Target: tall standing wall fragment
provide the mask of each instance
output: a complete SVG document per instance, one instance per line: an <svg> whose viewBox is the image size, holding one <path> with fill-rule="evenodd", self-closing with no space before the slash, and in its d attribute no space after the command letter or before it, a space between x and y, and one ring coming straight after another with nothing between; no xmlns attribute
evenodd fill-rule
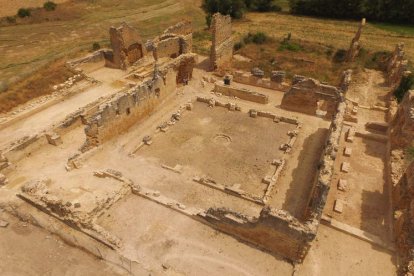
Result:
<svg viewBox="0 0 414 276"><path fill-rule="evenodd" d="M233 53L233 42L232 37L231 18L229 15L225 16L218 13L213 15L211 24L212 36L213 34L212 42L210 58L211 64L211 68L214 70L224 67L231 61Z"/></svg>

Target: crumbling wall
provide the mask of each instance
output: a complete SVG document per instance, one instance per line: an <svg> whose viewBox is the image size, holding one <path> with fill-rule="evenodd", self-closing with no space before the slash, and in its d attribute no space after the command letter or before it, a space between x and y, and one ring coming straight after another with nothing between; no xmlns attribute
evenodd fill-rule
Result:
<svg viewBox="0 0 414 276"><path fill-rule="evenodd" d="M391 124L390 136L391 148L405 148L413 144L414 138L414 90L410 90L404 97L401 103L399 104L397 112Z"/></svg>
<svg viewBox="0 0 414 276"><path fill-rule="evenodd" d="M193 37L193 29L192 22L187 20L185 20L180 22L175 25L171 26L164 31L164 35L171 34L182 37L183 43L182 43L187 48L183 49L183 53L188 53L192 52L192 48L193 42L192 43Z"/></svg>
<svg viewBox="0 0 414 276"><path fill-rule="evenodd" d="M346 60L347 62L351 62L354 61L354 60L359 53L359 52L362 47L360 43L360 39L362 32L363 27L365 26L366 22L365 17L361 22L359 26L358 30L351 42L351 44L346 56Z"/></svg>
<svg viewBox="0 0 414 276"><path fill-rule="evenodd" d="M305 215L306 224L310 227L317 227L321 218L327 199L330 188L330 184L334 173L334 165L338 150L339 150L339 144L343 126L346 107L346 103L342 101L338 106L335 116L331 124L325 145L325 147L318 165L318 171L312 185L313 188L309 198Z"/></svg>
<svg viewBox="0 0 414 276"><path fill-rule="evenodd" d="M339 89L333 86L321 84L319 81L309 78L305 78L305 79L295 82L289 91L285 93L280 106L285 109L308 114L315 115L318 109L326 112L326 117L332 116L336 111L341 95Z"/></svg>
<svg viewBox="0 0 414 276"><path fill-rule="evenodd" d="M204 219L208 221L211 226L224 232L237 237L241 239L273 253L279 254L295 262L302 262L310 246L310 242L316 237L316 232L301 223L295 218L285 211L265 207L261 212L259 218L253 218L225 209L214 209L210 208L205 214Z"/></svg>
<svg viewBox="0 0 414 276"><path fill-rule="evenodd" d="M220 81L215 84L214 92L220 93L227 96L236 97L240 99L254 102L264 104L268 104L269 100L267 95L262 94L249 90L245 88L239 88L232 85L226 85L221 81Z"/></svg>
<svg viewBox="0 0 414 276"><path fill-rule="evenodd" d="M271 89L285 91L288 89L288 86L284 84L285 77L286 75L284 71L273 71L270 78L264 78L256 76L250 72L238 71L233 72L233 81L244 84L261 87Z"/></svg>
<svg viewBox="0 0 414 276"><path fill-rule="evenodd" d="M133 64L142 58L146 55L146 49L144 44L140 36L137 31L124 22L119 28L111 27L109 31L112 51L104 52L106 64L107 67L116 68L125 70L129 66Z"/></svg>
<svg viewBox="0 0 414 276"><path fill-rule="evenodd" d="M229 15L225 16L219 13L213 14L211 25L211 29L213 37L212 42L210 57L211 67L214 70L224 67L228 66L232 58L233 52L233 42L232 37L231 18Z"/></svg>
<svg viewBox="0 0 414 276"><path fill-rule="evenodd" d="M414 271L414 161L410 164L401 178L398 184L394 189L393 194L394 220L394 231L398 253L400 257L402 266L400 271L406 275L413 275Z"/></svg>
<svg viewBox="0 0 414 276"><path fill-rule="evenodd" d="M388 85L392 87L398 86L404 74L410 74L407 70L408 66L408 62L405 58L404 43L401 43L397 44L395 49L388 61L386 71L386 80Z"/></svg>
<svg viewBox="0 0 414 276"><path fill-rule="evenodd" d="M155 70L153 78L146 81L128 90L117 94L107 102L103 104L92 114L87 119L85 130L86 137L86 141L80 151L84 152L125 131L144 117L149 115L160 102L168 95L174 92L181 79L179 76L184 76L191 78L192 74L192 70L195 64L195 54L183 55L161 68Z"/></svg>

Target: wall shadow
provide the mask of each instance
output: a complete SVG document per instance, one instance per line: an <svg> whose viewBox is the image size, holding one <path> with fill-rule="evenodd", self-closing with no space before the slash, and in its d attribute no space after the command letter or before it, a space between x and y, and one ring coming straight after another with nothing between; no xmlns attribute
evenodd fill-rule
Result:
<svg viewBox="0 0 414 276"><path fill-rule="evenodd" d="M309 198L310 198L314 183L314 181L318 168L319 163L329 129L319 128L312 134L306 137L302 146L302 148L298 158L299 162L298 166L292 172L292 181L286 195L285 200L281 208L289 212L298 219L303 219Z"/></svg>

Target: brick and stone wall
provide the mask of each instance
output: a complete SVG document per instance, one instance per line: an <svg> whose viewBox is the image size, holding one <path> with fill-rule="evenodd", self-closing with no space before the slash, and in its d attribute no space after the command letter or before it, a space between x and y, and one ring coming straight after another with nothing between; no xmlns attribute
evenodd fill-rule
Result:
<svg viewBox="0 0 414 276"><path fill-rule="evenodd" d="M140 36L137 31L124 22L119 28L111 27L109 31L112 51L108 52L104 52L107 67L116 68L125 70L129 66L133 64L139 60L146 55L146 49L144 44Z"/></svg>
<svg viewBox="0 0 414 276"><path fill-rule="evenodd" d="M218 13L213 15L211 25L211 29L213 37L212 42L210 58L211 66L213 70L225 67L229 67L229 64L232 58L233 52L233 44L231 22L231 17L222 15Z"/></svg>

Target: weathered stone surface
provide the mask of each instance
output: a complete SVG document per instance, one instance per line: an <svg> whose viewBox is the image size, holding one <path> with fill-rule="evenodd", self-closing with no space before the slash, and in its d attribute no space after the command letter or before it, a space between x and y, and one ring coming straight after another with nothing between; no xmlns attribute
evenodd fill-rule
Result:
<svg viewBox="0 0 414 276"><path fill-rule="evenodd" d="M338 199L336 201L335 199L334 207L334 211L339 213L343 213L344 206L344 202L342 200Z"/></svg>
<svg viewBox="0 0 414 276"><path fill-rule="evenodd" d="M346 56L346 60L347 62L351 62L354 61L354 60L359 53L359 52L362 47L360 42L360 38L362 33L362 30L366 23L366 18L362 19L357 32L351 42L351 44Z"/></svg>
<svg viewBox="0 0 414 276"><path fill-rule="evenodd" d="M109 31L111 44L112 52L108 52L104 53L106 62L106 66L114 68L125 69L139 60L146 55L146 49L144 44L140 36L137 31L124 22L119 28L111 27Z"/></svg>
<svg viewBox="0 0 414 276"><path fill-rule="evenodd" d="M210 56L211 68L214 70L224 67L228 67L233 55L233 42L232 37L231 18L229 15L225 16L219 13L215 13L212 18L211 27L213 37Z"/></svg>

